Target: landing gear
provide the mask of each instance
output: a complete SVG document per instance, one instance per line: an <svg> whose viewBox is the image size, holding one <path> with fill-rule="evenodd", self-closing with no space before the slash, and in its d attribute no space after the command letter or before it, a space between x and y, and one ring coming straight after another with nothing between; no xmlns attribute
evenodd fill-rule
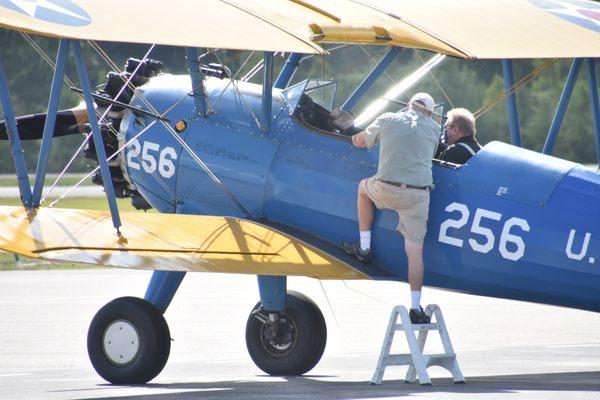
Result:
<svg viewBox="0 0 600 400"><path fill-rule="evenodd" d="M136 297L121 297L110 302L100 309L93 319L89 327L87 343L89 358L94 368L100 376L109 382L117 384L137 384L146 383L158 375L166 364L170 351L170 334L168 326L163 316L151 303Z"/></svg>
<svg viewBox="0 0 600 400"><path fill-rule="evenodd" d="M264 311L260 302L253 309L248 319L246 329L246 342L249 353L255 364L262 370L271 375L301 375L312 369L319 361L325 349L327 335L324 317L314 302L300 293L293 291L288 291L286 295L286 309L282 312L270 312Z"/></svg>

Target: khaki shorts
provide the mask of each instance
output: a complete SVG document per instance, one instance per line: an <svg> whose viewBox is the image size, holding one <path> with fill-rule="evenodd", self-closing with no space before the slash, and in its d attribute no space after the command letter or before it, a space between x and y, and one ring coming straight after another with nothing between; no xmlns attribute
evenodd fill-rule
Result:
<svg viewBox="0 0 600 400"><path fill-rule="evenodd" d="M395 210L399 216L399 221L397 229L407 240L416 243L422 243L426 233L429 208L430 195L428 190L404 188L382 182L373 177L360 181L368 196L378 209L388 209Z"/></svg>

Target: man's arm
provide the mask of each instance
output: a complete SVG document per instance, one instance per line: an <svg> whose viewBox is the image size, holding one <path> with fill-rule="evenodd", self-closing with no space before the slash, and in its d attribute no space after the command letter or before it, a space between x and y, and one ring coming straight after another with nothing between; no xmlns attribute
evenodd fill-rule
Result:
<svg viewBox="0 0 600 400"><path fill-rule="evenodd" d="M379 143L380 136L384 125L386 122L386 117L390 113L384 113L376 119L364 130L352 136L352 142L355 147L360 148L366 148L370 149L378 143Z"/></svg>
<svg viewBox="0 0 600 400"><path fill-rule="evenodd" d="M366 134L364 130L356 134L351 137L353 145L358 148L365 148L366 146Z"/></svg>

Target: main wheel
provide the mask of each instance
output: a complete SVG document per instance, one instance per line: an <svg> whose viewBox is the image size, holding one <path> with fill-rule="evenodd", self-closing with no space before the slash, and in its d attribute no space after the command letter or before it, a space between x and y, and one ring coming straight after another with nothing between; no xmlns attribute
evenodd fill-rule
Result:
<svg viewBox="0 0 600 400"><path fill-rule="evenodd" d="M315 303L307 297L295 291L288 291L286 295L286 310L275 314L277 318L273 319L268 313L262 310L262 305L259 301L248 318L246 329L246 342L249 353L255 364L262 370L271 375L300 375L309 371L318 363L325 349L327 333L324 317Z"/></svg>
<svg viewBox="0 0 600 400"><path fill-rule="evenodd" d="M150 303L142 299L134 297L121 297L110 302L100 309L93 319L89 328L87 342L89 358L94 368L100 376L109 382L117 384L135 384L146 383L158 375L164 367L168 359L170 351L170 334L168 326L162 314Z"/></svg>

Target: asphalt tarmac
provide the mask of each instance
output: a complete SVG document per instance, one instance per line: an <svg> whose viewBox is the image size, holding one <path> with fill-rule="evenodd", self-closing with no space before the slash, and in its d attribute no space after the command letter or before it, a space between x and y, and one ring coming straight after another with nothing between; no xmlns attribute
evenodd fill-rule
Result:
<svg viewBox="0 0 600 400"><path fill-rule="evenodd" d="M600 314L426 289L423 299L425 304L435 303L441 306L467 385L454 385L446 370L433 366L428 371L434 383L430 388L402 382L407 367L388 367L381 386L370 386L391 308L408 300L408 285L398 283L358 281L318 281L306 278L289 278L288 288L304 293L318 304L326 319L328 330L328 344L321 362L305 376L288 378L267 376L252 363L245 346L244 333L247 316L258 299L256 279L251 276L189 273L166 314L173 339L170 359L162 373L147 385L119 386L107 384L94 371L88 359L86 347L87 328L95 312L110 300L122 296L143 296L150 271L107 270L29 271L0 272L0 399L86 399L91 398L144 399L383 399L407 397L437 399L600 399ZM426 352L439 353L442 348L437 333L431 333ZM408 350L401 336L397 336L392 349L399 354Z"/></svg>

